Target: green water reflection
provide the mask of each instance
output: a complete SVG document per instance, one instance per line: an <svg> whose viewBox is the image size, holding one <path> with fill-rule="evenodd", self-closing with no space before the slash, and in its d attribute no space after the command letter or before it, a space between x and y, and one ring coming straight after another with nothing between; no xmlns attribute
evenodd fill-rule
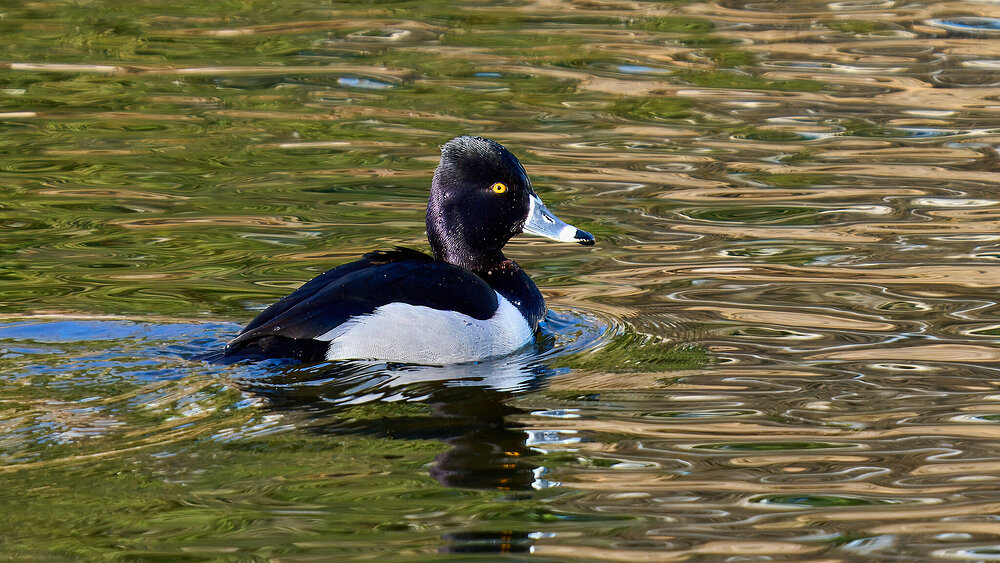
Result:
<svg viewBox="0 0 1000 563"><path fill-rule="evenodd" d="M539 2L54 2L0 2L0 504L0 553L15 560L287 560L366 558L437 561L443 554L553 560L891 560L986 558L997 551L997 326L996 146L998 139L996 7L988 3L595 1ZM213 366L196 358L218 348L258 311L312 276L378 247L425 247L424 207L440 144L459 134L481 134L501 141L522 159L540 195L562 218L599 238L595 248L561 246L518 236L507 250L537 280L552 310L536 350L494 363L428 371L396 366Z"/></svg>

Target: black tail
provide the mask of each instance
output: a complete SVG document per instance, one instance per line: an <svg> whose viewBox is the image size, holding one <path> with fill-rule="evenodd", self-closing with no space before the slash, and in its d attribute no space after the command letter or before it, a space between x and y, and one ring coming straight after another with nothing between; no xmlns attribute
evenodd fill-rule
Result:
<svg viewBox="0 0 1000 563"><path fill-rule="evenodd" d="M238 342L234 345L227 345L223 351L204 354L213 359L203 359L209 362L226 364L245 361L257 361L282 358L296 360L300 362L314 362L324 360L329 346L328 342L309 339L296 339L275 335L270 335L250 340Z"/></svg>

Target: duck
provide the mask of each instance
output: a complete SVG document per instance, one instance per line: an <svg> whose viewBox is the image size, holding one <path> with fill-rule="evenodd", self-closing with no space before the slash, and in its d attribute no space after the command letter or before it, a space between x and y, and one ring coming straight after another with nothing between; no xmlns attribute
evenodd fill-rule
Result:
<svg viewBox="0 0 1000 563"><path fill-rule="evenodd" d="M426 214L426 228L431 254L404 247L368 252L356 261L343 264L313 278L260 313L225 346L221 356L228 361L282 359L306 362L361 360L437 366L475 362L508 355L529 346L546 312L544 297L526 272L514 261L504 257L503 248L516 234L527 233L558 241L595 245L595 236L561 220L542 203L520 161L499 142L476 136L460 136L445 143L432 178Z"/></svg>

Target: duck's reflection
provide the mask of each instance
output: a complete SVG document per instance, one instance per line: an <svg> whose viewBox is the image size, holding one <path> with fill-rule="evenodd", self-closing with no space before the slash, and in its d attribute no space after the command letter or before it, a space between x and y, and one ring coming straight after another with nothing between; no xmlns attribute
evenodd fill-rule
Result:
<svg viewBox="0 0 1000 563"><path fill-rule="evenodd" d="M447 435L438 438L452 447L437 456L429 474L445 486L467 488L511 490L524 490L532 488L536 466L528 461L531 452L526 445L527 434L507 421L506 417L523 412L504 403L506 393L487 388L480 387L461 390L443 389L431 404L431 417L452 430Z"/></svg>
<svg viewBox="0 0 1000 563"><path fill-rule="evenodd" d="M306 418L304 426L325 434L381 436L395 439L436 440L451 446L437 457L428 472L445 487L506 491L511 499L530 495L529 491L553 485L543 477L544 468L531 460L537 455L530 445L550 438L525 431L512 419L526 410L511 405L513 396L540 387L547 377L560 371L546 366L553 356L554 338L542 333L535 348L519 355L479 363L436 367L366 363L346 363L286 367L259 365L239 386L267 399L273 409ZM480 531L442 535L444 553L513 553L530 551L536 533L512 530ZM550 312L547 322L556 334L573 336L562 342L561 353L593 347L607 327L589 320ZM379 416L352 416L355 408L365 405L378 408ZM421 409L406 408L419 404Z"/></svg>
<svg viewBox="0 0 1000 563"><path fill-rule="evenodd" d="M440 551L448 553L522 553L531 551L534 540L532 533L513 531L503 531L499 532L472 532L449 534L442 536L448 546Z"/></svg>
<svg viewBox="0 0 1000 563"><path fill-rule="evenodd" d="M530 462L533 452L526 444L528 436L510 417L526 411L508 404L514 395L536 387L552 370L539 363L537 354L525 354L481 363L438 367L365 363L356 362L268 370L267 376L241 381L243 389L267 397L272 409L304 415L308 420L306 426L315 432L389 437L394 439L435 440L448 444L450 448L437 456L429 474L446 487L523 491L543 486L537 478L538 466ZM376 403L383 408L381 417L361 418L345 416L354 407ZM426 405L428 411L415 414L404 406Z"/></svg>

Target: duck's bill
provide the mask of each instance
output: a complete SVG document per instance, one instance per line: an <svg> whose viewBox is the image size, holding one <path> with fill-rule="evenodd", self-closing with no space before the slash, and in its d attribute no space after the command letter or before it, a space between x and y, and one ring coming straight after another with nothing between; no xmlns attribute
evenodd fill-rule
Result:
<svg viewBox="0 0 1000 563"><path fill-rule="evenodd" d="M533 194L529 197L530 205L528 216L523 227L523 232L537 235L564 242L575 242L585 245L593 245L595 241L594 236L562 221L546 208L538 196Z"/></svg>

